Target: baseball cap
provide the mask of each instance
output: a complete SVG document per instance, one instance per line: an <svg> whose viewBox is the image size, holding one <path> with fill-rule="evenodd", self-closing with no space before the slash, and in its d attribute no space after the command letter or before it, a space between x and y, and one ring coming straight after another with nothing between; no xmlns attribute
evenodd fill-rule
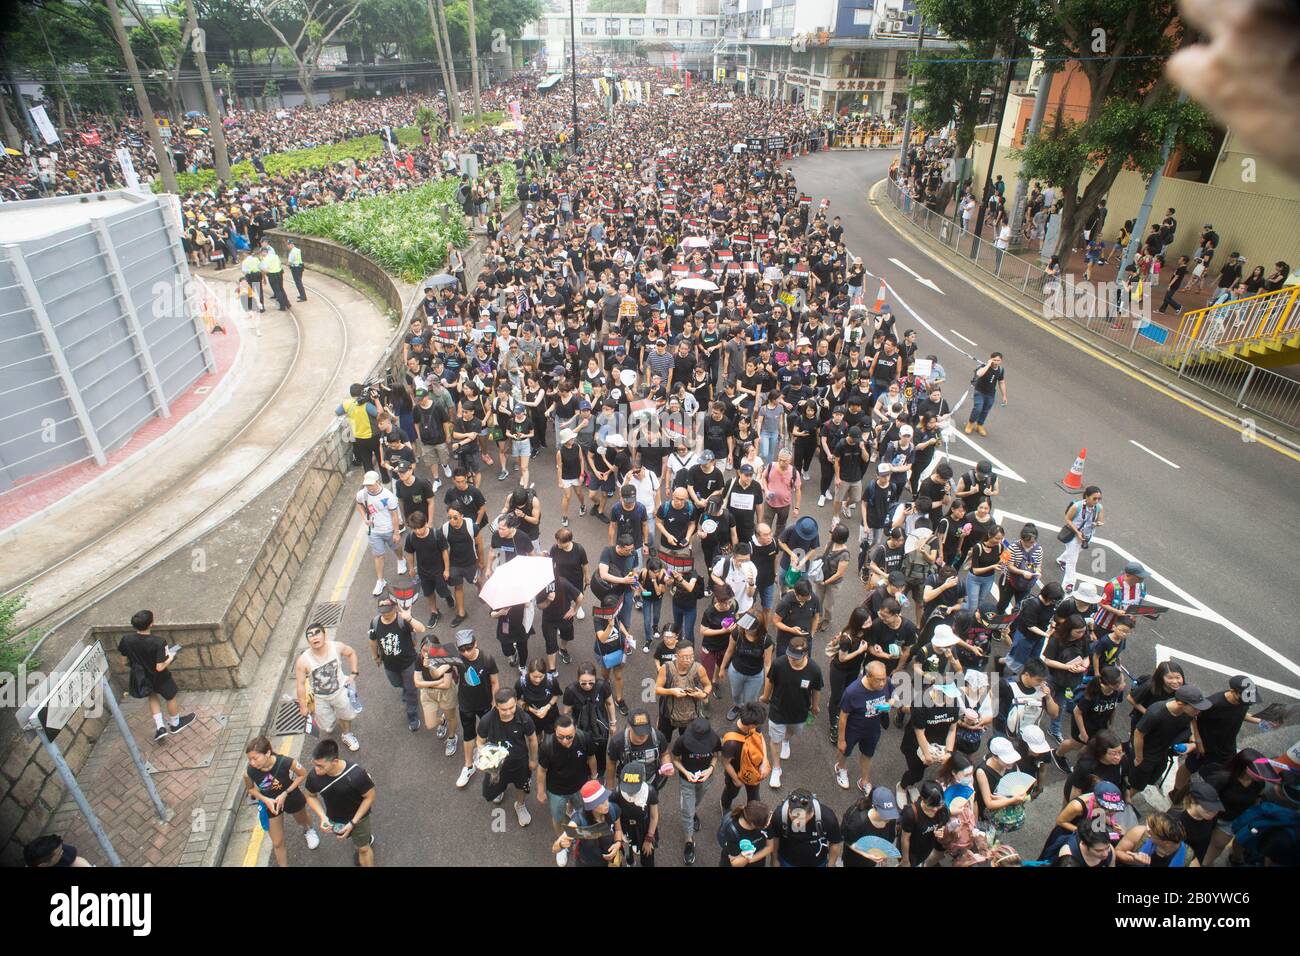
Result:
<svg viewBox="0 0 1300 956"><path fill-rule="evenodd" d="M630 485L624 485L621 490L621 498L625 501L635 501L636 497L636 489Z"/></svg>
<svg viewBox="0 0 1300 956"><path fill-rule="evenodd" d="M1125 564L1123 569L1123 573L1133 575L1143 579L1146 575L1146 570L1140 562L1132 561Z"/></svg>
<svg viewBox="0 0 1300 956"><path fill-rule="evenodd" d="M907 583L906 578L901 572L895 571L889 573L887 581L889 585L898 588L904 587Z"/></svg>
<svg viewBox="0 0 1300 956"><path fill-rule="evenodd" d="M996 737L989 742L989 752L1004 764L1014 765L1019 762L1021 756L1009 739L1003 737Z"/></svg>
<svg viewBox="0 0 1300 956"><path fill-rule="evenodd" d="M630 712L628 727L638 734L649 734L654 730L654 725L647 711L641 707Z"/></svg>
<svg viewBox="0 0 1300 956"><path fill-rule="evenodd" d="M1196 686L1185 684L1177 690L1174 696L1176 701L1192 706L1199 711L1208 710L1213 704Z"/></svg>
<svg viewBox="0 0 1300 956"><path fill-rule="evenodd" d="M714 461L716 456L711 450L706 449L701 452L701 462L710 462Z"/></svg>
<svg viewBox="0 0 1300 956"><path fill-rule="evenodd" d="M850 428L848 433L850 437L857 439L861 438L862 430L859 426L855 425ZM850 404L852 404L854 400L850 400Z"/></svg>
<svg viewBox="0 0 1300 956"><path fill-rule="evenodd" d="M455 637L455 641L457 648L467 648L475 644L476 640L475 634L472 629L466 628L456 632Z"/></svg>
<svg viewBox="0 0 1300 956"><path fill-rule="evenodd" d="M899 428L899 436L905 435L910 436L914 434L913 428L909 425L904 425Z"/></svg>
<svg viewBox="0 0 1300 956"><path fill-rule="evenodd" d="M740 471L741 474L752 476L754 474L754 470L751 464L746 463L741 466Z"/></svg>
<svg viewBox="0 0 1300 956"><path fill-rule="evenodd" d="M410 461L403 459L399 459L394 466L395 470L403 474L413 469L413 465Z"/></svg>
<svg viewBox="0 0 1300 956"><path fill-rule="evenodd" d="M392 597L385 595L378 598L377 605L380 608L391 608L397 606L395 601Z"/></svg>
<svg viewBox="0 0 1300 956"><path fill-rule="evenodd" d="M959 640L955 633L949 625L943 624L939 624L935 629L932 636L931 643L934 647L942 648L956 645Z"/></svg>
<svg viewBox="0 0 1300 956"><path fill-rule="evenodd" d="M525 414L528 410L526 406L521 404L516 404L514 407L514 414L516 415Z"/></svg>
<svg viewBox="0 0 1300 956"><path fill-rule="evenodd" d="M878 474L887 474L891 472L891 466L886 462L881 461L877 467Z"/></svg>
<svg viewBox="0 0 1300 956"><path fill-rule="evenodd" d="M881 817L887 820L897 820L900 815L893 792L889 787L879 786L872 791L872 806Z"/></svg>
<svg viewBox="0 0 1300 956"><path fill-rule="evenodd" d="M993 467L991 463L987 460L980 460L976 466L976 472L981 475L988 475L992 473Z"/></svg>
<svg viewBox="0 0 1300 956"><path fill-rule="evenodd" d="M1253 679L1245 675L1233 675L1229 681L1229 688L1234 691L1240 694L1245 692L1250 688L1257 688Z"/></svg>
<svg viewBox="0 0 1300 956"><path fill-rule="evenodd" d="M580 793L584 808L589 810L598 807L607 801L610 795L608 790L597 780L591 780L582 786Z"/></svg>
<svg viewBox="0 0 1300 956"><path fill-rule="evenodd" d="M1020 735L1021 739L1032 753L1039 755L1050 752L1053 748L1048 744L1043 729L1036 725L1021 728Z"/></svg>
<svg viewBox="0 0 1300 956"><path fill-rule="evenodd" d="M575 439L576 437L576 432L571 429L566 428L560 430L559 437L560 444L564 444Z"/></svg>
<svg viewBox="0 0 1300 956"><path fill-rule="evenodd" d="M1108 782L1101 782L1094 788L1093 795L1096 799L1105 809L1114 811L1123 810L1126 805L1121 792L1115 784Z"/></svg>
<svg viewBox="0 0 1300 956"><path fill-rule="evenodd" d="M580 411L590 411L592 408L591 402L583 400L578 406Z"/></svg>
<svg viewBox="0 0 1300 956"><path fill-rule="evenodd" d="M647 778L647 772L645 764L640 761L631 761L621 770L619 788L622 793L630 796L639 792L646 782Z"/></svg>
<svg viewBox="0 0 1300 956"><path fill-rule="evenodd" d="M1193 800L1204 810L1217 813L1222 812L1225 808L1215 788L1205 781L1197 779L1191 783L1189 793Z"/></svg>
<svg viewBox="0 0 1300 956"><path fill-rule="evenodd" d="M363 481L364 485L381 484L381 478L378 472L371 470L373 471L367 471L363 477Z"/></svg>

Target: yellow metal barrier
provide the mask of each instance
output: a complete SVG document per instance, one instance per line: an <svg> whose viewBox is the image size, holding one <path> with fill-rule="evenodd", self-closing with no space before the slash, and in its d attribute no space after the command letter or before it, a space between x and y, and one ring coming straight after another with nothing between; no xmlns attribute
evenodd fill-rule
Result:
<svg viewBox="0 0 1300 956"><path fill-rule="evenodd" d="M1211 347L1222 348L1259 340L1265 340L1300 331L1300 286L1289 286L1282 289L1184 312L1175 338L1191 347Z"/></svg>

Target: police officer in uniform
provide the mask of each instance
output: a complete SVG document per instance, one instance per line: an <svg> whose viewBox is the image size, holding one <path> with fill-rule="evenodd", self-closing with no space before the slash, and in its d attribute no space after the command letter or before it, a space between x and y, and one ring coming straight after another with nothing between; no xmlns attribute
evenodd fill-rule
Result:
<svg viewBox="0 0 1300 956"><path fill-rule="evenodd" d="M242 273L257 294L259 312L264 312L263 268L262 263L255 251L250 251L242 263Z"/></svg>
<svg viewBox="0 0 1300 956"><path fill-rule="evenodd" d="M302 279L304 266L301 251L291 239L288 243L287 262L298 293L297 301L306 301L306 294Z"/></svg>
<svg viewBox="0 0 1300 956"><path fill-rule="evenodd" d="M284 289L283 278L283 267L277 253L269 243L263 242L261 251L262 267L270 284L272 292L281 312L290 308L289 302Z"/></svg>

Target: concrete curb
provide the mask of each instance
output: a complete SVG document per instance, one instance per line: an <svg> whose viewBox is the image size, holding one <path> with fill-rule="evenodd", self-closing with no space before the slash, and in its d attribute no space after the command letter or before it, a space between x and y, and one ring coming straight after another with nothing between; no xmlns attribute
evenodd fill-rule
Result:
<svg viewBox="0 0 1300 956"><path fill-rule="evenodd" d="M941 255L924 236L918 236L907 220L898 213L894 205L881 197L887 179L882 178L870 187L867 200L893 229L916 249L985 296L996 301L1023 319L1095 358L1104 357L1123 367L1131 377L1156 390L1176 393L1201 414L1227 420L1220 423L1243 427L1249 419L1173 382L1156 377L1149 369L1120 354L1099 345L1074 332L1066 326L1047 323L1031 313L1024 302L1020 302L978 273ZM1284 448L1273 449L1292 458L1300 460L1294 452L1300 452L1300 439L1261 427L1255 421L1254 431Z"/></svg>

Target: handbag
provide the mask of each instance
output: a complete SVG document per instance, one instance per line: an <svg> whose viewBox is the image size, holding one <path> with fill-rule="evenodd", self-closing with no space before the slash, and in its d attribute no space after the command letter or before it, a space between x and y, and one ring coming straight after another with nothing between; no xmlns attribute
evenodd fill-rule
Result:
<svg viewBox="0 0 1300 956"><path fill-rule="evenodd" d="M1063 524L1056 537L1059 542L1068 543L1075 538L1075 530L1073 525L1068 521Z"/></svg>

